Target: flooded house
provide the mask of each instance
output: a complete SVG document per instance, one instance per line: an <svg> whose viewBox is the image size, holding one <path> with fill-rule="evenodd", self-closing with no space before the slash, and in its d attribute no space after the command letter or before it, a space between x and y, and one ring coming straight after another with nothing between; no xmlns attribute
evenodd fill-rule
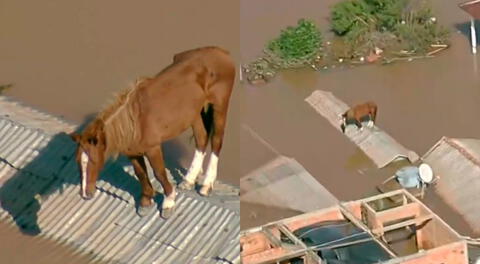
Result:
<svg viewBox="0 0 480 264"><path fill-rule="evenodd" d="M408 192L403 189L359 200L341 203L332 207L311 212L274 222L258 227L242 231L240 240L242 264L272 263L296 263L360 263L364 264L377 263L433 263L456 264L469 263L468 256L467 242L455 231L420 201Z"/></svg>
<svg viewBox="0 0 480 264"><path fill-rule="evenodd" d="M478 191L480 187L480 140L469 138L455 138L443 137L423 155L422 160L429 164L440 178L434 189L444 201L464 218L475 234L469 234L473 236L480 233L480 206L478 202L480 195Z"/></svg>

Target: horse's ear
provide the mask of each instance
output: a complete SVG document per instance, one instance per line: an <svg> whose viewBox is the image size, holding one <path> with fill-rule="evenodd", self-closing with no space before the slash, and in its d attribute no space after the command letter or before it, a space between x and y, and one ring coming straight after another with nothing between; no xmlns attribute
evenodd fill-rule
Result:
<svg viewBox="0 0 480 264"><path fill-rule="evenodd" d="M70 134L69 135L73 141L77 142L78 144L80 141L81 136L78 134L74 132Z"/></svg>

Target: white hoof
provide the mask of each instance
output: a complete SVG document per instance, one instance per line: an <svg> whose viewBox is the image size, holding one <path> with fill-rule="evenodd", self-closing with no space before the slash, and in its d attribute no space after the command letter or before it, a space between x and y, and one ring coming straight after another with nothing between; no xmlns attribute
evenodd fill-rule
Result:
<svg viewBox="0 0 480 264"><path fill-rule="evenodd" d="M192 190L195 184L196 183L192 183L185 179L179 184L179 188L183 190Z"/></svg>
<svg viewBox="0 0 480 264"><path fill-rule="evenodd" d="M153 203L149 206L139 206L137 210L137 214L141 217L142 217L149 215L153 210L151 209L155 208L155 204Z"/></svg>
<svg viewBox="0 0 480 264"><path fill-rule="evenodd" d="M162 208L161 215L162 218L167 219L171 217L174 213L175 209L175 207L171 207L173 208Z"/></svg>
<svg viewBox="0 0 480 264"><path fill-rule="evenodd" d="M176 191L175 188L172 193L169 195L164 197L164 199L162 205L162 218L165 213L168 217L168 213L169 213L173 212L173 208L175 207Z"/></svg>
<svg viewBox="0 0 480 264"><path fill-rule="evenodd" d="M213 184L209 184L207 185L203 185L199 191L199 194L206 197L210 195L212 191L213 187Z"/></svg>

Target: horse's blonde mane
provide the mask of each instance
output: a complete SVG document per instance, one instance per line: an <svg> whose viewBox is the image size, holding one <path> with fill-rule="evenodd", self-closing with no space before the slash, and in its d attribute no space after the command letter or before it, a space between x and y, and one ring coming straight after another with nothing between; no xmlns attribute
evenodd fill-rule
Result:
<svg viewBox="0 0 480 264"><path fill-rule="evenodd" d="M110 104L102 111L98 114L96 119L103 123L103 130L106 142L106 149L105 154L106 158L110 157L117 158L119 153L125 151L138 142L140 133L138 123L138 117L139 113L137 91L138 93L138 87L148 78L142 78L138 80L128 88L118 93L114 100L114 102Z"/></svg>

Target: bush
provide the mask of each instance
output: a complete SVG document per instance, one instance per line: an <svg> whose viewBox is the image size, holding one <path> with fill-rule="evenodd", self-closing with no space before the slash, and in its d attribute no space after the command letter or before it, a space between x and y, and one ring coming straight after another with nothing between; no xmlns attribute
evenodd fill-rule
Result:
<svg viewBox="0 0 480 264"><path fill-rule="evenodd" d="M288 27L282 31L279 37L269 42L264 51L270 56L273 63L280 68L285 68L300 67L310 63L318 57L321 53L322 45L322 36L320 31L317 27L314 22L304 19L300 19L295 27Z"/></svg>
<svg viewBox="0 0 480 264"><path fill-rule="evenodd" d="M333 7L331 14L332 26L333 31L338 35L343 36L351 32L355 32L364 30L368 28L371 23L373 18L370 14L369 6L363 1L355 0L350 0L338 3Z"/></svg>
<svg viewBox="0 0 480 264"><path fill-rule="evenodd" d="M405 18L405 23L401 23L397 24L394 31L398 39L401 49L412 51L418 53L427 53L431 44L445 44L448 40L449 34L448 30L441 26L428 20L433 16L425 17L419 16L415 13L412 13Z"/></svg>
<svg viewBox="0 0 480 264"><path fill-rule="evenodd" d="M391 31L400 20L404 9L407 5L408 0L364 0L370 8L371 15L375 17L377 24L377 29L380 31Z"/></svg>
<svg viewBox="0 0 480 264"><path fill-rule="evenodd" d="M407 0L348 0L336 4L332 9L331 18L332 16L332 30L338 35L345 35L349 33L358 34L356 31L365 31L367 28L372 30L383 31L389 31L393 29L396 24L400 21L404 7L406 6Z"/></svg>
<svg viewBox="0 0 480 264"><path fill-rule="evenodd" d="M347 0L337 4L333 7L331 15L332 19L332 29L335 33L343 38L352 53L358 52L367 53L376 47L391 47L399 42L401 48L423 53L429 49L431 44L435 44L444 43L448 38L448 32L433 21L432 22L433 15L430 9L422 2L415 0ZM416 3L424 4L417 6L415 11L412 10Z"/></svg>

